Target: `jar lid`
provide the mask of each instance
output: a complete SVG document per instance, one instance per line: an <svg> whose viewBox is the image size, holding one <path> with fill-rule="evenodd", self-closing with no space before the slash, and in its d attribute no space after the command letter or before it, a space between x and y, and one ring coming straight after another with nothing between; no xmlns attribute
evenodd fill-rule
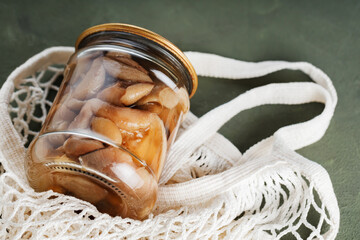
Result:
<svg viewBox="0 0 360 240"><path fill-rule="evenodd" d="M77 49L82 40L92 34L100 32L109 31L125 32L141 36L150 40L158 44L166 49L176 57L185 67L189 73L191 77L192 81L192 89L189 95L190 99L196 91L198 84L198 79L194 68L188 59L182 51L172 43L168 40L161 36L153 32L143 28L132 25L119 23L108 23L94 26L89 28L82 32L76 41L75 48Z"/></svg>

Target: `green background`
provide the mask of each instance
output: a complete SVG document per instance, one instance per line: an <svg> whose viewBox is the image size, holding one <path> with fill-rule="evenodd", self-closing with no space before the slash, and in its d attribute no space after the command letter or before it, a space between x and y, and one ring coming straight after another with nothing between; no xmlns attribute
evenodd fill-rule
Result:
<svg viewBox="0 0 360 240"><path fill-rule="evenodd" d="M358 125L360 118L359 102L360 98L360 1L280 1L276 0L250 1L75 1L0 1L0 77L2 84L12 70L33 55L48 47L61 45L73 46L78 35L85 29L91 26L107 22L123 22L145 27L166 37L184 51L190 50L208 52L247 61L280 60L311 62L327 73L333 81L338 93L339 100L334 117L326 134L319 142L298 151L302 155L317 162L327 169L331 177L341 212L341 222L338 239L357 239L360 234L360 183L360 132ZM265 137L269 136L280 127L310 119L322 111L323 106L319 104L306 104L298 106L264 106L241 113L224 126L220 132L228 138L243 152L249 147ZM272 82L309 81L306 76L298 72L283 71L262 78L238 81L200 78L198 91L191 101L191 110L198 116L246 91L251 88Z"/></svg>

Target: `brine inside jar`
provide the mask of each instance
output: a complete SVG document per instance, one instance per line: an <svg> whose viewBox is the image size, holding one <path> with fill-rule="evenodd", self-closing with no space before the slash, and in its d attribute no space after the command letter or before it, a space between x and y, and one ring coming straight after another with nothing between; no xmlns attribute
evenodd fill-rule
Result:
<svg viewBox="0 0 360 240"><path fill-rule="evenodd" d="M63 162L69 165L78 165L85 169L97 172L110 178L110 188L117 188L129 198L140 199L148 198L146 210L136 215L147 215L156 201L156 195L149 193L153 192L162 170L167 150L174 140L178 126L189 109L189 97L187 91L178 79L156 62L142 56L114 48L87 49L72 57L64 72L64 80L42 129L36 143L31 146L33 162L41 163L59 163ZM53 173L50 189L86 200L96 205L100 211L108 212L113 215L127 215L121 210L111 211L114 198L109 190L99 191L104 183L85 180L86 176ZM134 205L140 200L133 200ZM92 192L96 192L95 197Z"/></svg>

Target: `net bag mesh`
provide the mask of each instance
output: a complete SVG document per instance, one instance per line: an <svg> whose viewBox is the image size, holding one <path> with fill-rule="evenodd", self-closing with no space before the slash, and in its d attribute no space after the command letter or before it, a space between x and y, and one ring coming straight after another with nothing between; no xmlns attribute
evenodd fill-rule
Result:
<svg viewBox="0 0 360 240"><path fill-rule="evenodd" d="M10 75L0 92L0 132L2 140L0 146L0 239L149 239L335 239L339 225L339 213L329 177L321 166L280 145L275 147L273 139L267 139L254 146L252 151L242 154L222 135L215 133L193 151L184 153L181 158L186 158L178 169L164 182L160 182L159 195L154 211L146 220L140 221L127 218L114 217L98 212L94 206L87 202L51 191L36 193L29 185L26 179L24 169L24 159L27 146L41 128L62 79L63 66L74 50L68 47L53 47L42 52L30 59ZM195 201L189 200L176 201L178 194L173 187L179 189L201 182L212 184L212 177L224 176L224 191L213 192L200 195ZM187 130L200 120L190 112L179 130L178 139L188 134ZM236 169L238 178L235 184L227 182L225 174ZM177 152L175 143L169 156ZM189 196L197 189L189 187ZM314 179L314 172L319 175Z"/></svg>

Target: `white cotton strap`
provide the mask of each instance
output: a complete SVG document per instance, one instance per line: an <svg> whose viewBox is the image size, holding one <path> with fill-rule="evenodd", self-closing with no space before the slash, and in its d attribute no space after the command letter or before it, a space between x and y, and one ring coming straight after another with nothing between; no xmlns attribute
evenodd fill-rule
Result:
<svg viewBox="0 0 360 240"><path fill-rule="evenodd" d="M158 192L157 204L170 206L191 205L200 204L216 196L225 192L245 180L268 168L281 166L287 163L281 160L268 158L259 158L252 161L249 161L240 166L235 166L227 170L217 174L204 176L193 180L180 183L161 186Z"/></svg>
<svg viewBox="0 0 360 240"><path fill-rule="evenodd" d="M275 61L267 61L255 63L242 61L224 57L218 55L198 52L184 52L195 68L196 72L199 76L233 79L244 79L260 77L275 72L286 69L293 70L300 70L309 76L312 80L325 88L330 94L334 107L337 102L337 97L335 89L329 77L322 71L311 64L306 62L297 62Z"/></svg>
<svg viewBox="0 0 360 240"><path fill-rule="evenodd" d="M288 147L295 150L316 142L322 137L326 130L332 117L337 101L337 96L331 81L327 75L317 68L308 63L292 63L280 61L274 61L255 63L250 63L222 57L211 54L188 52L187 55L194 66L199 76L206 76L237 79L244 78L252 78L262 76L277 71L285 69L300 70L309 75L316 83L293 83L271 84L253 89L222 105L212 110L199 119L199 120L177 139L168 155L159 184L165 184L187 160L189 156L187 156L213 135L225 123L241 111L265 104L299 104L311 102L318 102L325 103L325 107L323 111L320 115L309 121L284 127L278 130L274 135L276 138L280 138L286 143Z"/></svg>
<svg viewBox="0 0 360 240"><path fill-rule="evenodd" d="M324 134L333 115L337 101L337 95L334 87L329 77L322 71L311 64L306 62L294 62L294 63L282 61L268 61L256 63L245 62L212 54L193 52L187 52L186 54L194 66L198 75L203 76L236 79L253 78L263 76L278 71L286 69L295 70L300 70L306 74L316 83L323 87L329 95L325 101L320 101L326 105L322 114L312 120L302 124L297 124L279 129L275 135L281 135L291 149L298 149L318 141ZM308 97L309 101L317 101L316 97L323 98L322 94L316 94L316 96L310 96L311 92L297 93L296 90L292 96L287 96L284 100L283 104L299 104L291 101L301 94L305 94L304 98ZM271 101L267 102L264 98L264 104L271 104ZM256 93L259 98L263 98L260 93Z"/></svg>

